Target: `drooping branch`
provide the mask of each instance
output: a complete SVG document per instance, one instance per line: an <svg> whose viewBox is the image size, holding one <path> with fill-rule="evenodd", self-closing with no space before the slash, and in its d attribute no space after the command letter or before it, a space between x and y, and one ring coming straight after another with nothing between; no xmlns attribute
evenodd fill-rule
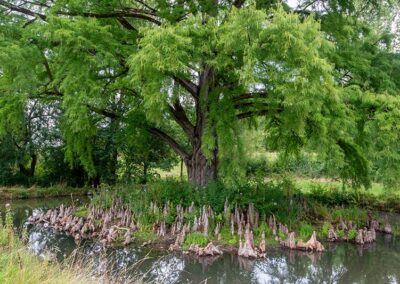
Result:
<svg viewBox="0 0 400 284"><path fill-rule="evenodd" d="M251 117L256 116L261 116L265 115L271 111L270 107L269 109L270 104L264 100L259 100L267 98L267 93L263 92L258 93L245 93L238 96L232 97L232 101L236 110L241 111L237 116L238 119L242 119ZM278 108L278 112L280 111Z"/></svg>
<svg viewBox="0 0 400 284"><path fill-rule="evenodd" d="M259 109L262 107L268 107L271 105L267 102L259 101L251 101L249 102L239 102L234 104L235 109L242 111L249 110L249 108Z"/></svg>
<svg viewBox="0 0 400 284"><path fill-rule="evenodd" d="M177 143L174 139L164 132L157 128L153 127L149 129L149 131L150 133L159 138L165 142L172 147L177 154L178 154L185 160L189 159L189 154L185 151L183 147Z"/></svg>

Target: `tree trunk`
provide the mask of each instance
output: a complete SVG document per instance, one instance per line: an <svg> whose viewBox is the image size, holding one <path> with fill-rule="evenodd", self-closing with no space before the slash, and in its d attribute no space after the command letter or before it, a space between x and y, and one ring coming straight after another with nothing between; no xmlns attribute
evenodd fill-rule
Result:
<svg viewBox="0 0 400 284"><path fill-rule="evenodd" d="M34 176L37 162L37 156L36 154L32 154L31 157L30 165L28 169L21 163L18 164L20 172L21 173L26 176L28 177L32 177Z"/></svg>
<svg viewBox="0 0 400 284"><path fill-rule="evenodd" d="M36 166L37 162L37 156L36 154L32 154L31 157L31 162L29 172L29 176L32 177L35 175Z"/></svg>
<svg viewBox="0 0 400 284"><path fill-rule="evenodd" d="M142 184L147 184L148 178L148 166L149 166L147 162L144 162L143 165L143 173Z"/></svg>
<svg viewBox="0 0 400 284"><path fill-rule="evenodd" d="M205 186L211 181L216 180L217 176L217 161L215 158L211 159L207 159L201 150L196 150L193 154L185 163L187 168L188 177L188 181L192 184L201 186Z"/></svg>

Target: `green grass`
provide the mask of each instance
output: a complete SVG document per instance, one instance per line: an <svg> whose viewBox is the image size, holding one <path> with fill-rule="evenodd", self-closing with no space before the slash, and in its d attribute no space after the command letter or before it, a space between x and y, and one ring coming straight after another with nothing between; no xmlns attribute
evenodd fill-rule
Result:
<svg viewBox="0 0 400 284"><path fill-rule="evenodd" d="M162 178L173 178L180 179L181 173L181 166L179 162L178 164L171 169L172 170L166 171L161 169L157 169L156 171L160 176ZM187 180L187 170L185 165L183 165L182 174L183 172L182 178L183 176L183 180Z"/></svg>
<svg viewBox="0 0 400 284"><path fill-rule="evenodd" d="M0 199L7 200L17 199L40 198L56 197L69 196L73 195L74 196L79 196L86 195L94 190L91 188L78 188L66 187L59 185L45 188L37 187L23 188L25 187L0 187Z"/></svg>
<svg viewBox="0 0 400 284"><path fill-rule="evenodd" d="M321 187L328 191L338 191L351 192L355 190L347 185L343 190L343 185L341 181L334 180L321 178L320 179L302 178L298 177L294 179L295 185L304 193L309 193L317 187ZM400 190L391 189L385 188L383 184L379 183L372 183L371 188L366 189L362 188L357 190L358 192L366 194L371 194L377 197L381 196L389 192L390 193L400 197Z"/></svg>
<svg viewBox="0 0 400 284"><path fill-rule="evenodd" d="M310 238L312 234L315 229L311 224L307 223L301 223L298 229L298 239L300 239L304 241L306 241Z"/></svg>

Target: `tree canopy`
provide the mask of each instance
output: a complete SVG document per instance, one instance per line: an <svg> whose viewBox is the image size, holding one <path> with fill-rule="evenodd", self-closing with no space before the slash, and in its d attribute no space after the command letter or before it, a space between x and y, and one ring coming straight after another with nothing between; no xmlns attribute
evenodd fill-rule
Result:
<svg viewBox="0 0 400 284"><path fill-rule="evenodd" d="M0 2L0 142L4 148L10 140L15 145L21 172L34 168L40 147L59 147L72 167L83 167L89 177L114 181L118 163L131 161L147 170L175 160L171 149L185 162L190 182L203 185L216 178L239 178L243 175L244 129L255 127L263 129L269 150L293 155L305 149L316 153L330 165L334 173L358 186L369 186L372 177L391 184L396 183L400 159L398 146L400 63L396 22L399 18L399 6L395 0L303 0L296 6L277 0L195 0L173 1L147 0L123 1L9 0Z"/></svg>

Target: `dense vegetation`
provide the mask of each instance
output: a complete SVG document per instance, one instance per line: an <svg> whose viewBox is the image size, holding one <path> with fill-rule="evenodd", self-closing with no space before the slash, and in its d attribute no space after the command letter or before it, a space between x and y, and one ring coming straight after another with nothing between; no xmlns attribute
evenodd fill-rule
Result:
<svg viewBox="0 0 400 284"><path fill-rule="evenodd" d="M369 187L372 180L394 187L398 184L399 163L398 134L399 116L400 60L398 49L397 25L399 9L397 1L383 0L303 0L297 5L278 0L262 1L109 1L49 1L43 0L27 1L7 0L0 3L0 184L45 184L66 183L73 186L108 184L119 182L147 183L160 169L168 169L180 162L186 166L188 180L193 184L204 185L215 179L231 182L241 182L256 166L267 175L266 164L284 173L289 160L318 166L319 176L344 179L356 187ZM256 165L250 149L261 148L261 153L279 154L278 164L266 158Z"/></svg>

